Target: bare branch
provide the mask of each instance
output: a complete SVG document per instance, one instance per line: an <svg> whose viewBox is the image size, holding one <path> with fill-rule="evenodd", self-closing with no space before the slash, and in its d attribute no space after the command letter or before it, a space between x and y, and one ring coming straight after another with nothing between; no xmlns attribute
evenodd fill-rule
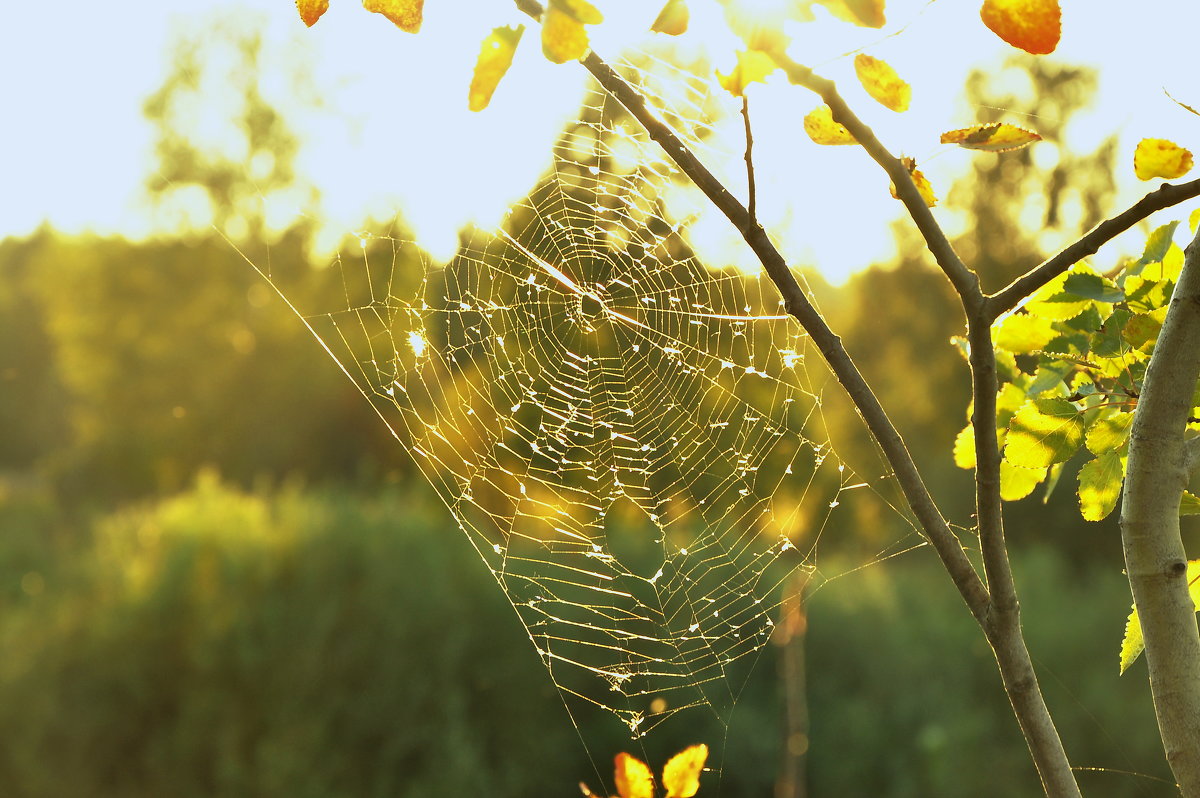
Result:
<svg viewBox="0 0 1200 798"><path fill-rule="evenodd" d="M741 111L744 121L746 145L744 158L746 164L748 188L748 197L747 210L752 224L757 224L756 207L756 193L754 169L752 157L753 139L749 113L748 98L743 92Z"/></svg>
<svg viewBox="0 0 1200 798"><path fill-rule="evenodd" d="M774 51L769 54L783 68L791 82L809 89L819 95L832 111L834 120L845 127L864 148L870 157L884 169L938 264L954 286L968 314L972 316L984 300L977 275L968 268L954 250L944 232L917 189L907 168L882 143L871 128L852 111L839 93L834 82L819 76L811 69L794 61L782 51Z"/></svg>
<svg viewBox="0 0 1200 798"><path fill-rule="evenodd" d="M988 298L985 303L987 314L992 320L1015 307L1032 293L1064 272L1078 261L1095 253L1106 243L1152 214L1200 195L1200 178L1178 185L1166 183L1146 195L1125 211L1100 223L1079 239Z"/></svg>

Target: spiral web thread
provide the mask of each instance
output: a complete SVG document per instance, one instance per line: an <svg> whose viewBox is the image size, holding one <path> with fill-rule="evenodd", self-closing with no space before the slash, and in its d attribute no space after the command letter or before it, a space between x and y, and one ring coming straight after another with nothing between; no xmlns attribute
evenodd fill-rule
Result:
<svg viewBox="0 0 1200 798"><path fill-rule="evenodd" d="M774 286L763 277L699 262L688 243L689 217L672 213L671 198L683 196L685 180L615 101L596 88L556 145L552 168L496 231L467 231L458 254L445 266L433 265L413 241L361 234L361 252L338 257L347 298L342 311L303 315L307 324L405 445L508 596L564 698L613 712L637 738L682 710L703 706L721 720L731 711L752 656L769 641L789 577L799 568L818 576L816 554L821 537L852 535L831 521L845 491L875 488L840 461L826 440L821 400L826 373L800 327L785 314ZM620 65L655 110L704 160L728 159L713 123L728 111L695 74L646 56L637 65ZM909 535L875 560L914 543Z"/></svg>

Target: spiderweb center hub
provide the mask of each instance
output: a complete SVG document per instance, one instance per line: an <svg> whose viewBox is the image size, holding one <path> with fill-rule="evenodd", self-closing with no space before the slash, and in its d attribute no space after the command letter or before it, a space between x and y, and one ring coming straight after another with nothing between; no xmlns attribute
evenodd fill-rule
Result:
<svg viewBox="0 0 1200 798"><path fill-rule="evenodd" d="M595 284L590 291L582 292L576 295L573 310L574 321L585 332L594 332L601 325L607 321L607 309L609 305L610 299L607 289L602 284Z"/></svg>

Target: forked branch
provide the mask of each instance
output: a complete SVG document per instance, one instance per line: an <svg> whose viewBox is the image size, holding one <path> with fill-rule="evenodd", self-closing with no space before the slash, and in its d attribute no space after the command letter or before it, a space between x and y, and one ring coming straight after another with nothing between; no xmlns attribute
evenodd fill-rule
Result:
<svg viewBox="0 0 1200 798"><path fill-rule="evenodd" d="M818 75L810 68L794 61L783 51L772 51L770 56L785 72L792 83L805 87L817 94L830 109L834 120L845 127L863 147L871 158L877 162L895 185L897 193L924 239L927 247L956 290L968 315L972 315L980 306L983 300L977 275L968 268L954 250L946 235L921 196L904 164L888 150L871 128L856 115L841 96L834 82Z"/></svg>

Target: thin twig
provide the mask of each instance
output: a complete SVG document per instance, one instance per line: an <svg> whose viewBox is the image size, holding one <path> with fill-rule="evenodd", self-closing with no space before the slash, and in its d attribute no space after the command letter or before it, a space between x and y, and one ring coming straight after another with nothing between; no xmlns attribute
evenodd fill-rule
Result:
<svg viewBox="0 0 1200 798"><path fill-rule="evenodd" d="M1079 239L985 300L986 314L993 320L1014 307L1035 291L1061 274L1080 260L1097 252L1101 246L1152 214L1200 195L1200 178L1178 185L1166 183L1148 194L1121 213L1098 224Z"/></svg>
<svg viewBox="0 0 1200 798"><path fill-rule="evenodd" d="M748 191L747 211L751 224L757 224L755 175L752 157L753 138L749 112L748 96L743 92L741 113L744 120L745 138L746 142L744 159L746 164Z"/></svg>

